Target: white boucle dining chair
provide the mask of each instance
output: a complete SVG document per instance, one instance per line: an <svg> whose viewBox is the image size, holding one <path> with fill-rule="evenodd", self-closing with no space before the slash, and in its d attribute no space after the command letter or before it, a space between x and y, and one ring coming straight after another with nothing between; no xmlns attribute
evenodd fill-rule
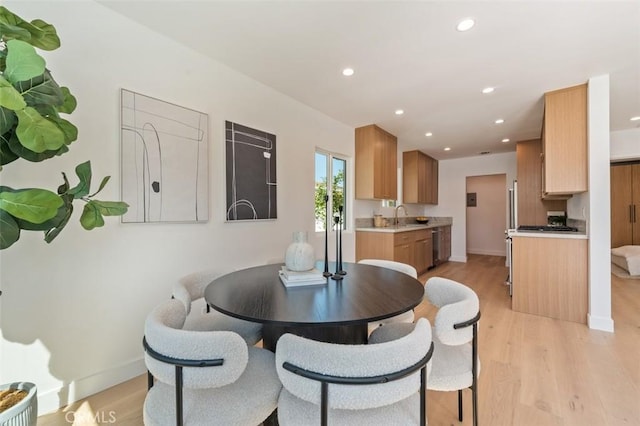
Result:
<svg viewBox="0 0 640 426"><path fill-rule="evenodd" d="M418 275L416 269L412 266L401 262L378 259L362 259L357 263L376 266L389 269L403 273L417 279ZM368 332L369 334L382 325L392 323L413 323L415 317L413 309L403 313L389 318L368 323Z"/></svg>
<svg viewBox="0 0 640 426"><path fill-rule="evenodd" d="M228 331L191 331L182 329L186 316L186 311L180 301L171 299L156 307L148 316L145 323L143 344L145 351L145 361L149 374L149 389L143 405L143 420L145 425L259 425L276 409L278 396L282 387L276 372L274 354L264 349L250 346L236 333Z"/></svg>
<svg viewBox="0 0 640 426"><path fill-rule="evenodd" d="M369 425L426 425L426 402L425 397L429 362L433 350L430 322L421 317L410 334L396 340L379 344L355 345L320 342L291 334L281 335L276 348L276 368L283 387L278 402L278 422L282 426L330 425L334 426Z"/></svg>
<svg viewBox="0 0 640 426"><path fill-rule="evenodd" d="M478 322L480 318L479 301L477 295L471 288L452 280L439 277L432 277L425 284L425 295L429 302L439 308L435 318L433 335L434 347L433 364L427 389L439 391L458 391L458 417L461 422L463 418L462 401L462 390L468 388L472 390L473 426L478 425L478 376L480 372L480 363L478 355ZM394 340L411 332L413 324L389 324L375 330L369 337L370 344Z"/></svg>
<svg viewBox="0 0 640 426"><path fill-rule="evenodd" d="M217 270L210 269L183 276L173 287L172 296L184 304L187 313L187 317L183 329L195 331L233 331L239 334L250 345L254 345L262 339L262 324L248 321L232 317L209 307L204 299L205 289L213 280L223 274Z"/></svg>

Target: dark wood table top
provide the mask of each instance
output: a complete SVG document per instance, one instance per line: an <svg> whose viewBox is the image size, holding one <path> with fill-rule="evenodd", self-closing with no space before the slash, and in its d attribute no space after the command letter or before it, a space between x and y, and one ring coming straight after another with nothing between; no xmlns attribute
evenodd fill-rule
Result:
<svg viewBox="0 0 640 426"><path fill-rule="evenodd" d="M347 273L342 281L335 281L329 278L327 284L298 287L285 287L279 278L278 272L283 264L272 264L254 267L233 272L215 279L206 289L205 296L206 302L216 309L231 316L251 321L280 326L343 325L359 324L394 316L414 308L423 300L424 288L419 281L403 273L385 268L355 263L343 263L343 268ZM324 268L324 262L319 262L315 265L321 272ZM335 271L335 263L329 266L329 271Z"/></svg>

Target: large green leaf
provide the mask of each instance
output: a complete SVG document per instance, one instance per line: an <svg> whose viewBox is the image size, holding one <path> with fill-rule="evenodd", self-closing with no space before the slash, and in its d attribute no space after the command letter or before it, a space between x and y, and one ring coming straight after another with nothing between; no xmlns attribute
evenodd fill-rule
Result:
<svg viewBox="0 0 640 426"><path fill-rule="evenodd" d="M16 154L12 152L8 145L8 140L1 136L0 137L0 166L8 164L15 160L19 158Z"/></svg>
<svg viewBox="0 0 640 426"><path fill-rule="evenodd" d="M25 230L36 231L46 231L59 225L64 219L68 213L69 205L63 204L57 211L56 215L54 217L39 224L30 222L23 219L15 219L21 229Z"/></svg>
<svg viewBox="0 0 640 426"><path fill-rule="evenodd" d="M40 153L49 150L57 150L65 144L65 135L56 124L43 117L32 107L28 107L23 110L16 111L18 118L18 125L16 129L16 133L21 144L33 151Z"/></svg>
<svg viewBox="0 0 640 426"><path fill-rule="evenodd" d="M78 199L84 197L88 195L90 190L92 173L90 161L87 161L78 165L75 170L78 177L80 181L75 187L68 190L67 193L74 196L74 198Z"/></svg>
<svg viewBox="0 0 640 426"><path fill-rule="evenodd" d="M20 229L17 224L14 218L8 213L0 209L0 250L5 249L9 247L19 239L20 235Z"/></svg>
<svg viewBox="0 0 640 426"><path fill-rule="evenodd" d="M3 135L8 132L14 127L17 122L17 118L15 112L5 108L0 107L0 135Z"/></svg>
<svg viewBox="0 0 640 426"><path fill-rule="evenodd" d="M60 45L60 40L54 26L40 19L36 19L31 21L32 26L40 30L40 32L32 32L32 38L30 43L34 46L47 51L56 50Z"/></svg>
<svg viewBox="0 0 640 426"><path fill-rule="evenodd" d="M128 208L128 203L123 202L93 200L92 199L93 204L97 207L101 214L105 216L119 216L123 215L127 212Z"/></svg>
<svg viewBox="0 0 640 426"><path fill-rule="evenodd" d="M0 209L9 213L13 216L19 219L23 219L36 224L42 223L56 216L58 210L63 204L62 198L53 192L43 189L35 188L10 191L0 191Z"/></svg>
<svg viewBox="0 0 640 426"><path fill-rule="evenodd" d="M0 36L6 40L11 39L30 40L31 34L26 28L22 28L20 24L25 22L23 19L11 12L3 6L0 6Z"/></svg>
<svg viewBox="0 0 640 426"><path fill-rule="evenodd" d="M38 55L34 47L26 42L19 40L11 40L6 43L8 51L6 59L6 67L4 71L4 75L10 82L15 83L36 77L44 73L46 64L44 58Z"/></svg>
<svg viewBox="0 0 640 426"><path fill-rule="evenodd" d="M60 129L64 133L65 139L65 144L68 145L72 143L73 141L77 140L78 132L77 127L67 120L62 118L50 117L49 120L55 123Z"/></svg>
<svg viewBox="0 0 640 426"><path fill-rule="evenodd" d="M62 92L64 97L64 101L62 105L58 107L58 111L64 113L70 114L74 111L77 106L77 101L75 97L71 93L68 87L63 87L60 88Z"/></svg>
<svg viewBox="0 0 640 426"><path fill-rule="evenodd" d="M23 97L12 85L12 84L5 79L0 75L0 106L6 108L10 110L17 110L25 108L27 105Z"/></svg>
<svg viewBox="0 0 640 426"><path fill-rule="evenodd" d="M14 84L15 88L21 93L28 106L45 105L51 105L57 108L63 105L65 101L65 97L64 93L57 83L53 78L47 69L44 73L26 81L21 81Z"/></svg>
<svg viewBox="0 0 640 426"><path fill-rule="evenodd" d="M45 232L45 242L49 243L55 239L68 223L73 211L73 205L69 203L66 216L62 219L58 225L52 228Z"/></svg>
<svg viewBox="0 0 640 426"><path fill-rule="evenodd" d="M59 150L46 150L41 153L37 153L28 149L21 144L19 140L14 133L8 141L8 146L11 151L16 155L28 161L33 162L40 162L47 159L57 156L61 155L69 151L68 147L64 144Z"/></svg>
<svg viewBox="0 0 640 426"><path fill-rule="evenodd" d="M97 227L102 227L104 224L104 220L101 213L96 205L94 201L90 201L85 204L80 220L80 222L84 229L91 230Z"/></svg>
<svg viewBox="0 0 640 426"><path fill-rule="evenodd" d="M45 50L54 50L60 46L60 41L53 26L39 19L34 20L30 23L24 20L4 7L0 6L0 36L6 40L15 39L24 40L35 46Z"/></svg>

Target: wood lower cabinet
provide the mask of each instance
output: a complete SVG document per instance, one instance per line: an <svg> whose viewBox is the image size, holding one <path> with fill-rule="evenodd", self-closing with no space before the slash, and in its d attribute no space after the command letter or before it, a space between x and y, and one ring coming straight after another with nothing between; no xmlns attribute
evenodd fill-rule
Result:
<svg viewBox="0 0 640 426"><path fill-rule="evenodd" d="M588 190L587 137L587 83L577 86L571 87L546 93L544 99L545 104L543 128L543 196L550 195L582 193Z"/></svg>
<svg viewBox="0 0 640 426"><path fill-rule="evenodd" d="M376 125L369 125L355 129L355 199L397 199L397 138Z"/></svg>
<svg viewBox="0 0 640 426"><path fill-rule="evenodd" d="M611 203L611 245L613 248L627 245L640 245L640 164L623 164L621 165L612 165L610 169Z"/></svg>
<svg viewBox="0 0 640 426"><path fill-rule="evenodd" d="M512 309L516 311L586 324L588 307L588 286L587 267L588 240L584 239L529 237L517 236L512 239L513 268Z"/></svg>
<svg viewBox="0 0 640 426"><path fill-rule="evenodd" d="M378 259L391 260L408 264L416 268L418 274L425 272L429 267L433 265L433 253L431 233L431 229L420 229L422 230L398 232L394 233L388 232L378 232L356 231L356 261L364 259Z"/></svg>
<svg viewBox="0 0 640 426"><path fill-rule="evenodd" d="M403 162L402 166L403 172L403 203L432 204L438 204L438 161L420 151L415 150L403 152Z"/></svg>

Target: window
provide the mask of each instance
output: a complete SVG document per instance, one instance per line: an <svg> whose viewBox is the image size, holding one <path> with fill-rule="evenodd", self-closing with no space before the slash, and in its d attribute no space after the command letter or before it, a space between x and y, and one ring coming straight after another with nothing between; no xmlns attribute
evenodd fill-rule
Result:
<svg viewBox="0 0 640 426"><path fill-rule="evenodd" d="M346 203L346 159L325 151L317 150L315 156L315 231L325 231L327 207L331 213L331 217L335 217L339 211L340 206L343 210L343 217L342 229L346 229L347 206ZM328 195L328 199L325 205L325 196ZM330 230L333 226L334 225L330 225Z"/></svg>

